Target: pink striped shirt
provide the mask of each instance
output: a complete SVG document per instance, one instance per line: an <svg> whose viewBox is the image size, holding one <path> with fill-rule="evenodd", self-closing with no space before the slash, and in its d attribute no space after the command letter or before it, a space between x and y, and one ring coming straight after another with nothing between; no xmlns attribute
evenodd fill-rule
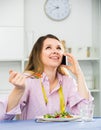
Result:
<svg viewBox="0 0 101 130"><path fill-rule="evenodd" d="M7 113L6 114L7 101L1 103L2 110L2 114L0 115L0 119L3 120L8 120L13 119L14 116L18 114L22 115L21 116L21 119L33 119L37 116L40 116L46 114L53 114L60 111L60 101L59 97L58 90L60 87L60 83L62 86L63 93L64 95L65 103L67 111L68 111L73 114L79 114L79 106L89 102L93 100L93 98L89 92L89 100L87 100L80 96L77 90L77 86L76 82L73 78L69 76L65 76L58 73L57 75L58 79L58 84L50 93L50 88L48 78L45 74L44 72L43 75L41 79L44 86L45 91L48 99L48 103L46 106L42 91L42 87L40 83L40 79L34 78L27 78L26 81L26 88L25 92L18 105L13 109Z"/></svg>

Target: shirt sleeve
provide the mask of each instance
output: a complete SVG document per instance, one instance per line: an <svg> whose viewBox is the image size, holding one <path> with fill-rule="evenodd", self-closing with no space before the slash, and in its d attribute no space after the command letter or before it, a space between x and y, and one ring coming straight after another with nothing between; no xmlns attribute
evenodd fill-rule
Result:
<svg viewBox="0 0 101 130"><path fill-rule="evenodd" d="M80 95L77 91L73 96L69 98L70 102L69 100L70 109L71 108L77 104L81 102L87 103L92 102L94 98L91 96L90 91L89 94L89 99L86 99L80 96Z"/></svg>
<svg viewBox="0 0 101 130"><path fill-rule="evenodd" d="M71 106L69 106L69 109L70 113L74 114L75 115L80 115L80 109L85 106L85 105L90 103L93 102L94 99L93 98L92 96L90 100L88 99L89 100L85 99L80 98L82 99L77 101L79 102L74 102L76 103Z"/></svg>
<svg viewBox="0 0 101 130"><path fill-rule="evenodd" d="M7 107L7 100L6 99L4 100L1 99L0 102L0 120L3 120L4 119L4 115Z"/></svg>
<svg viewBox="0 0 101 130"><path fill-rule="evenodd" d="M80 107L84 105L85 104L89 104L87 103L93 102L94 99L91 94L89 90L89 99L86 99L82 97L81 96L77 90L77 85L75 81L73 82L71 82L71 88L68 100L68 105L67 106L69 110L72 114L79 114L80 110Z"/></svg>
<svg viewBox="0 0 101 130"><path fill-rule="evenodd" d="M28 88L26 88L26 89L23 96L22 97L17 106L10 111L8 112L6 112L8 101L8 97L4 100L0 100L0 120L10 120L15 119L13 118L17 115L20 115L21 114L23 110L26 105L26 104L28 97L28 93L29 95L28 90Z"/></svg>
<svg viewBox="0 0 101 130"><path fill-rule="evenodd" d="M0 103L0 120L10 120L14 118L15 116L16 115L21 114L21 110L20 103L13 109L11 111L7 112L6 112L8 100L7 99L5 100L1 100Z"/></svg>

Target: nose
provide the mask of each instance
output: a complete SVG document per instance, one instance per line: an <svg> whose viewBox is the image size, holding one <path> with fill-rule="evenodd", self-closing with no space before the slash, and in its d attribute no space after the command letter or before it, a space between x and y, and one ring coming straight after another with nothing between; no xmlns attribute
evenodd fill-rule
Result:
<svg viewBox="0 0 101 130"><path fill-rule="evenodd" d="M53 49L52 52L52 53L57 54L58 52L58 50L57 49Z"/></svg>

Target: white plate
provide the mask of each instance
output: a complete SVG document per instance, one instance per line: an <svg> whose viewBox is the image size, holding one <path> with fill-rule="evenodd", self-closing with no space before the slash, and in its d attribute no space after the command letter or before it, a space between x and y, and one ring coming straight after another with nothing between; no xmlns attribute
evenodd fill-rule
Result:
<svg viewBox="0 0 101 130"><path fill-rule="evenodd" d="M36 121L39 122L64 122L76 120L80 119L80 116L74 116L70 118L45 118L42 116L38 116L40 117L36 117Z"/></svg>

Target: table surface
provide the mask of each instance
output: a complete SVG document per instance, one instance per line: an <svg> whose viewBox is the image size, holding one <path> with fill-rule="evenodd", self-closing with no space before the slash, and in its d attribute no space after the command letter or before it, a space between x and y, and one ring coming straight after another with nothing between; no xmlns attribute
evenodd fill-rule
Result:
<svg viewBox="0 0 101 130"><path fill-rule="evenodd" d="M21 129L28 130L101 130L101 116L100 118L98 117L96 118L94 118L93 121L87 122L76 121L62 122L49 122L45 123L47 122L41 123L37 122L34 120L21 120L23 121L19 120L4 121L0 121L0 130L23 130Z"/></svg>

